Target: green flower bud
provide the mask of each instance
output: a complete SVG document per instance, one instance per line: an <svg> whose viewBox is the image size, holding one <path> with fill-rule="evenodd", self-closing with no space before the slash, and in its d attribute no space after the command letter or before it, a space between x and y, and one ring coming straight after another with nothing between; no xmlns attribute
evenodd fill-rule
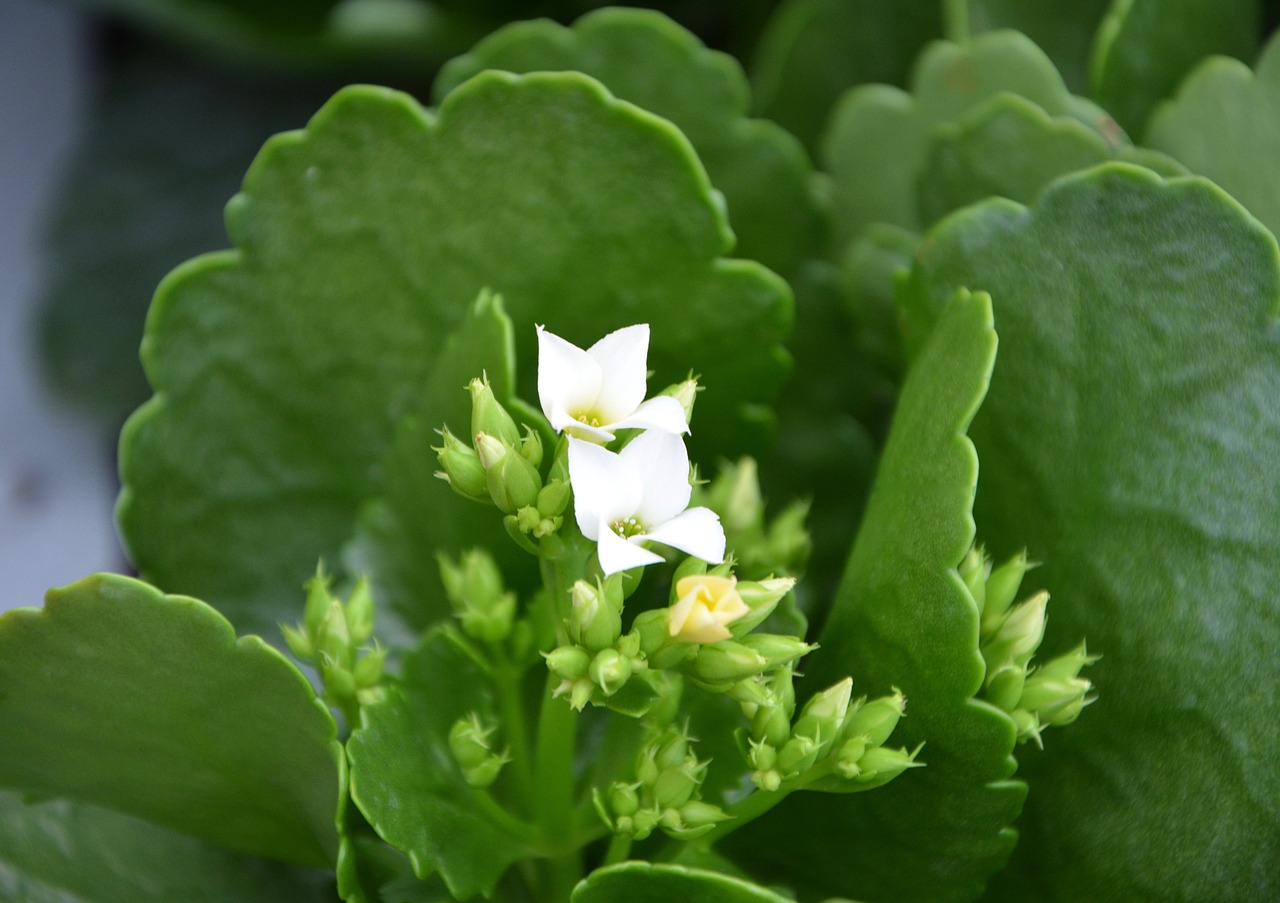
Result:
<svg viewBox="0 0 1280 903"><path fill-rule="evenodd" d="M958 573L973 598L980 613L985 610L986 581L991 571L991 564L982 547L976 545L971 547L958 567Z"/></svg>
<svg viewBox="0 0 1280 903"><path fill-rule="evenodd" d="M858 783L879 786L891 780L909 768L920 767L920 763L915 762L915 758L919 751L919 746L915 751L908 753L904 748L896 750L881 746L868 749L859 762L860 772L855 779Z"/></svg>
<svg viewBox="0 0 1280 903"><path fill-rule="evenodd" d="M535 468L540 467L543 457L543 445L540 435L530 427L526 426L524 435L520 441L519 446L520 455Z"/></svg>
<svg viewBox="0 0 1280 903"><path fill-rule="evenodd" d="M774 792L778 790L782 782L782 775L775 769L759 770L752 772L750 778L755 785L761 790L769 792Z"/></svg>
<svg viewBox="0 0 1280 903"><path fill-rule="evenodd" d="M455 437L446 427L441 432L443 445L433 449L437 454L441 470L437 475L443 479L460 495L466 498L487 503L490 501L485 470L475 450Z"/></svg>
<svg viewBox="0 0 1280 903"><path fill-rule="evenodd" d="M686 829L693 830L711 827L730 818L720 807L701 800L691 800L680 808L680 814ZM681 839L688 839L688 834Z"/></svg>
<svg viewBox="0 0 1280 903"><path fill-rule="evenodd" d="M779 750L777 756L777 770L784 776L789 777L802 774L810 769L815 763L820 752L820 744L808 736L796 735L786 742Z"/></svg>
<svg viewBox="0 0 1280 903"><path fill-rule="evenodd" d="M800 638L787 635L761 634L753 634L744 637L739 641L742 645L755 651L765 659L767 669L771 669L794 662L818 646L806 643Z"/></svg>
<svg viewBox="0 0 1280 903"><path fill-rule="evenodd" d="M586 675L591 664L591 657L589 653L580 647L571 645L563 645L544 655L548 668L557 675L568 680L575 680Z"/></svg>
<svg viewBox="0 0 1280 903"><path fill-rule="evenodd" d="M651 787L656 782L661 770L657 763L657 756L658 746L650 745L641 750L637 758L636 769L636 776L638 781L642 786Z"/></svg>
<svg viewBox="0 0 1280 903"><path fill-rule="evenodd" d="M1046 726L1064 726L1077 720L1084 707L1095 701L1087 696L1093 686L1089 680L1081 678L1066 681L1048 680L1036 680L1034 676L1027 684L1019 707L1035 712L1040 723Z"/></svg>
<svg viewBox="0 0 1280 903"><path fill-rule="evenodd" d="M609 806L614 813L620 816L627 816L632 815L639 810L639 799L636 791L640 785L636 784L627 784L620 782L614 782L611 786L609 792Z"/></svg>
<svg viewBox="0 0 1280 903"><path fill-rule="evenodd" d="M353 649L344 611L339 600L331 597L328 610L322 622L317 640L315 644L322 659L337 667L348 668L352 663Z"/></svg>
<svg viewBox="0 0 1280 903"><path fill-rule="evenodd" d="M538 512L545 518L557 517L563 514L567 507L571 494L570 484L565 480L551 479L543 486L538 495L536 505Z"/></svg>
<svg viewBox="0 0 1280 903"><path fill-rule="evenodd" d="M752 718L761 706L768 706L773 704L772 694L764 682L758 677L741 680L735 683L727 691L727 695L741 703L746 717Z"/></svg>
<svg viewBox="0 0 1280 903"><path fill-rule="evenodd" d="M712 491L722 507L711 506L719 512L727 536L740 536L754 529L760 528L764 520L764 507L760 489L756 461L750 457L743 457L737 463L724 470L712 485Z"/></svg>
<svg viewBox="0 0 1280 903"><path fill-rule="evenodd" d="M511 447L496 437L483 433L478 433L475 438L475 449L479 460L486 472L496 466L510 451Z"/></svg>
<svg viewBox="0 0 1280 903"><path fill-rule="evenodd" d="M641 809L631 816L632 824L632 836L637 840L645 840L657 826L661 815L660 811L655 806Z"/></svg>
<svg viewBox="0 0 1280 903"><path fill-rule="evenodd" d="M568 696L570 707L577 711L582 711L590 701L595 692L595 685L589 677L585 676L572 680L563 680L553 693L554 697Z"/></svg>
<svg viewBox="0 0 1280 903"><path fill-rule="evenodd" d="M859 762L869 746L864 737L852 737L843 744L835 755L835 769L841 776L852 779L861 773Z"/></svg>
<svg viewBox="0 0 1280 903"><path fill-rule="evenodd" d="M701 646L691 665L694 677L711 684L727 684L758 675L768 668L769 661L757 651L739 642L726 640L710 645Z"/></svg>
<svg viewBox="0 0 1280 903"><path fill-rule="evenodd" d="M805 525L811 505L807 500L799 500L790 504L770 523L763 552L769 561L790 571L799 571L808 559L812 544L810 535Z"/></svg>
<svg viewBox="0 0 1280 903"><path fill-rule="evenodd" d="M691 377L681 382L671 385L662 390L658 395L676 398L684 410L686 423L690 423L697 395L701 390L696 378Z"/></svg>
<svg viewBox="0 0 1280 903"><path fill-rule="evenodd" d="M1046 622L1046 608L1049 598L1049 593L1042 591L1012 609L989 641L982 646L982 653L991 671L995 671L1005 664L1014 663L1025 667L1042 641Z"/></svg>
<svg viewBox="0 0 1280 903"><path fill-rule="evenodd" d="M1022 709L1017 709L1009 713L1017 729L1017 742L1022 743L1029 741L1034 741L1038 747L1044 748L1041 736L1044 727L1035 712Z"/></svg>
<svg viewBox="0 0 1280 903"><path fill-rule="evenodd" d="M541 479L537 469L506 443L499 443L491 436L480 433L477 437L477 449L481 462L485 465L488 490L491 498L498 508L508 514L513 514L521 508L534 505L541 487Z"/></svg>
<svg viewBox="0 0 1280 903"><path fill-rule="evenodd" d="M314 651L310 640L305 633L288 625L280 625L286 644L298 660L308 662L313 659Z"/></svg>
<svg viewBox="0 0 1280 903"><path fill-rule="evenodd" d="M515 614L516 600L514 593L506 592L500 570L490 554L480 548L466 551L457 564L442 553L437 558L446 594L467 635L487 643L501 642L509 635Z"/></svg>
<svg viewBox="0 0 1280 903"><path fill-rule="evenodd" d="M306 599L302 627L303 632L313 638L318 637L321 631L323 622L329 612L331 599L329 592L329 578L324 570L323 560L318 563L316 573L306 584Z"/></svg>
<svg viewBox="0 0 1280 903"><path fill-rule="evenodd" d="M469 785L480 788L486 788L493 784L505 764L511 760L505 755L491 755L476 766L463 769L464 778Z"/></svg>
<svg viewBox="0 0 1280 903"><path fill-rule="evenodd" d="M1019 707L1028 671L1026 667L1018 664L1008 664L999 668L989 675L986 681L986 698L988 702L1007 712Z"/></svg>
<svg viewBox="0 0 1280 903"><path fill-rule="evenodd" d="M511 416L497 399L487 379L474 379L467 385L472 399L471 433L474 437L482 433L496 438L509 445L517 445L520 441L519 429Z"/></svg>
<svg viewBox="0 0 1280 903"><path fill-rule="evenodd" d="M356 696L357 688L355 679L350 670L328 659L322 659L320 666L321 679L324 685L327 698L337 706L342 707Z"/></svg>
<svg viewBox="0 0 1280 903"><path fill-rule="evenodd" d="M573 585L571 593L571 612L568 626L571 638L592 652L612 647L621 635L621 600L615 603L610 592L601 584L593 585L584 580L579 580Z"/></svg>
<svg viewBox="0 0 1280 903"><path fill-rule="evenodd" d="M752 721L752 735L759 738L775 746L780 746L790 739L791 733L791 714L787 712L784 706L775 703L770 705L759 707Z"/></svg>
<svg viewBox="0 0 1280 903"><path fill-rule="evenodd" d="M697 761L691 756L676 767L670 767L661 772L653 786L654 798L659 806L665 808L677 808L689 801L700 786L704 778L707 763Z"/></svg>
<svg viewBox="0 0 1280 903"><path fill-rule="evenodd" d="M1013 604L1026 572L1030 566L1024 549L992 572L987 580L985 605L982 610L982 631L985 636L993 633L999 626L1001 620Z"/></svg>
<svg viewBox="0 0 1280 903"><path fill-rule="evenodd" d="M590 666L590 676L592 681L607 696L613 696L629 679L632 672L630 661L615 649L607 648L597 653Z"/></svg>
<svg viewBox="0 0 1280 903"><path fill-rule="evenodd" d="M360 647L372 637L374 622L374 604L368 578L362 576L355 584L345 606L345 616L353 647Z"/></svg>
<svg viewBox="0 0 1280 903"><path fill-rule="evenodd" d="M752 740L749 747L748 760L753 768L761 770L773 769L777 763L777 750L767 742Z"/></svg>
<svg viewBox="0 0 1280 903"><path fill-rule="evenodd" d="M832 742L840 730L850 705L852 678L846 678L809 699L792 729L792 737L809 739L819 751Z"/></svg>
<svg viewBox="0 0 1280 903"><path fill-rule="evenodd" d="M775 609L782 598L794 588L797 581L793 578L771 578L763 581L739 581L736 586L738 594L749 609L749 613L742 616L731 624L729 629L735 638L742 637L769 617Z"/></svg>
<svg viewBox="0 0 1280 903"><path fill-rule="evenodd" d="M352 673L357 687L361 690L369 689L380 683L384 672L387 650L380 647L373 650L356 661Z"/></svg>
<svg viewBox="0 0 1280 903"><path fill-rule="evenodd" d="M455 759L464 770L478 766L492 756L487 738L493 733L494 728L484 726L476 712L467 716L459 719L453 725L449 734L449 745Z"/></svg>
<svg viewBox="0 0 1280 903"><path fill-rule="evenodd" d="M889 738L905 711L906 699L896 687L893 694L863 703L845 720L844 736L863 738L868 746L882 746Z"/></svg>
<svg viewBox="0 0 1280 903"><path fill-rule="evenodd" d="M655 762L659 769L666 769L680 766L690 758L689 739L687 728L679 728L672 726L664 730L658 737L653 745Z"/></svg>

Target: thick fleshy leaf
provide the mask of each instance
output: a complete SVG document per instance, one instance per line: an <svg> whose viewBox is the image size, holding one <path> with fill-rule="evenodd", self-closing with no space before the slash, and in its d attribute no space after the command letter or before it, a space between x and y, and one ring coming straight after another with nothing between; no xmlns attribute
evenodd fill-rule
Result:
<svg viewBox="0 0 1280 903"><path fill-rule="evenodd" d="M979 286L993 293L1002 351L987 401L970 431L984 467L975 511L980 532L998 559L1023 547L1042 564L1035 581L1053 593L1045 652L1063 651L1083 636L1103 658L1089 671L1101 697L1073 726L1046 737L1044 753L1027 757L1030 793L1018 855L1034 880L1007 886L1008 899L1176 901L1258 901L1280 897L1280 734L1273 725L1280 675L1276 548L1280 546L1274 478L1280 451L1280 254L1272 237L1217 188L1197 178L1164 182L1144 170L1111 165L1054 184L1031 209L993 202L947 220L924 251L909 300L920 330L958 285Z"/></svg>
<svg viewBox="0 0 1280 903"><path fill-rule="evenodd" d="M941 37L942 17L937 0L787 0L777 8L761 36L751 71L757 110L790 131L814 151L832 107L846 89L864 83L904 84L917 53L931 40Z"/></svg>
<svg viewBox="0 0 1280 903"><path fill-rule="evenodd" d="M1088 62L1094 38L1100 22L1111 4L1111 0L971 0L970 6L970 26L975 33L1001 29L1012 29L1027 35L1050 57L1072 91L1085 94L1089 88Z"/></svg>
<svg viewBox="0 0 1280 903"><path fill-rule="evenodd" d="M300 584L320 556L333 559L361 503L382 491L381 463L399 420L411 412L433 427L440 413L414 409L442 344L484 286L503 294L530 382L537 321L580 344L642 318L654 328L650 362L660 383L697 371L718 389L698 404L700 428L724 454L760 435L759 404L775 393L787 366L778 342L790 323L790 297L784 282L754 262L719 259L731 237L704 173L687 143L672 126L612 97L588 77L569 73L515 77L490 72L452 93L435 116L402 94L363 86L344 90L300 132L277 136L264 148L227 215L236 251L202 257L179 268L162 284L149 319L143 359L157 395L130 420L122 440L121 528L138 567L159 585L200 593L244 622L293 619Z"/></svg>
<svg viewBox="0 0 1280 903"><path fill-rule="evenodd" d="M920 759L927 764L882 788L853 796L803 792L793 794L777 810L727 837L722 850L756 875L796 886L803 893L901 901L963 901L975 898L989 876L1005 862L1016 840L1011 825L1021 809L1026 786L1012 779L1015 728L1006 714L974 699L985 673L978 649L978 609L954 570L975 538L971 511L979 463L965 432L986 391L996 348L989 297L959 292L951 301L907 375L858 538L818 650L806 660L803 690L812 694L851 674L856 693L876 696L898 687L908 696L907 714L890 741L893 746L926 743Z"/></svg>
<svg viewBox="0 0 1280 903"><path fill-rule="evenodd" d="M725 54L707 49L695 36L658 12L616 8L590 13L567 28L547 20L518 23L500 29L442 70L435 87L437 99L485 68L518 72L576 70L596 78L619 97L671 121L685 133L700 157L714 186L725 195L730 223L737 238L736 255L760 261L787 277L820 247L823 224L807 155L793 136L769 121L748 119L750 88L738 62Z"/></svg>
<svg viewBox="0 0 1280 903"><path fill-rule="evenodd" d="M44 268L39 327L44 370L57 390L113 433L149 394L142 368L136 361L147 308L157 283L178 260L226 245L222 211L263 141L275 132L302 124L339 83L297 79L247 80L173 53L144 47L109 66L102 88L90 106L87 126L65 170L43 247Z"/></svg>
<svg viewBox="0 0 1280 903"><path fill-rule="evenodd" d="M953 123L1003 93L1017 94L1049 117L1076 117L1081 111L1048 57L1026 37L1014 32L995 32L978 36L965 46L939 41L924 51L913 72L911 93L884 85L869 85L847 92L834 113L823 143L823 156L833 177L833 247L841 249L873 222L882 222L918 232L923 225L916 195L917 183L926 170L936 130L945 123Z"/></svg>
<svg viewBox="0 0 1280 903"><path fill-rule="evenodd" d="M1259 0L1113 0L1111 9L1099 29L1092 64L1092 93L1116 118L1121 125L1134 134L1141 133L1151 111L1159 101L1170 96L1186 74L1204 57L1221 53L1248 61L1257 51L1261 13Z"/></svg>
<svg viewBox="0 0 1280 903"><path fill-rule="evenodd" d="M1158 107L1151 117L1145 139L1147 144L1170 154L1192 170L1217 182L1275 234L1280 232L1280 176L1274 164L1280 157L1280 38L1273 38L1258 62L1256 74L1237 60L1218 57L1204 62L1185 80L1175 99Z"/></svg>
<svg viewBox="0 0 1280 903"><path fill-rule="evenodd" d="M8 903L297 903L326 900L332 876L235 854L121 814L91 806L62 801L25 804L18 793L0 792L0 899Z"/></svg>
<svg viewBox="0 0 1280 903"><path fill-rule="evenodd" d="M407 855L420 879L438 872L456 897L463 899L492 890L509 864L539 854L527 842L511 835L479 806L451 751L447 737L455 721L476 712L493 724L495 707L490 685L473 660L442 629L428 633L420 646L404 657L402 679L390 688L385 699L362 710L362 726L351 735L347 748L351 764L350 781L352 799L380 836Z"/></svg>
<svg viewBox="0 0 1280 903"><path fill-rule="evenodd" d="M44 610L19 608L0 616L0 736L4 737L0 785L39 795L66 797L110 808L240 851L322 868L331 867L338 843L334 827L342 774L334 720L295 665L255 636L236 640L232 626L219 614L196 599L165 595L138 581L114 575L97 575L48 593Z"/></svg>
<svg viewBox="0 0 1280 903"><path fill-rule="evenodd" d="M677 900L683 903L787 903L788 898L753 883L716 872L689 868L684 866L641 862L626 862L595 870L575 888L570 903L670 903Z"/></svg>

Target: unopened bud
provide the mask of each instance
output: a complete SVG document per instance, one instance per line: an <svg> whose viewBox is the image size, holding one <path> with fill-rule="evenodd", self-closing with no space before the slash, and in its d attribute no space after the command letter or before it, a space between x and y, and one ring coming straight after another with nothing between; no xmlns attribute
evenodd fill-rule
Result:
<svg viewBox="0 0 1280 903"><path fill-rule="evenodd" d="M589 653L580 647L571 645L563 645L544 655L548 668L556 675L571 681L586 675L591 664L591 657Z"/></svg>
<svg viewBox="0 0 1280 903"><path fill-rule="evenodd" d="M621 635L621 603L615 604L611 595L602 584L593 585L584 580L579 580L572 586L569 628L571 637L590 651L597 651L612 647Z"/></svg>
<svg viewBox="0 0 1280 903"><path fill-rule="evenodd" d="M833 741L844 722L850 703L852 679L848 677L831 687L813 696L806 704L792 730L793 738L805 738L812 741L817 749L822 749Z"/></svg>
<svg viewBox="0 0 1280 903"><path fill-rule="evenodd" d="M742 581L737 584L737 591L749 611L733 623L730 629L734 637L741 637L766 620L780 602L794 587L797 581L793 578L771 578L763 581Z"/></svg>
<svg viewBox="0 0 1280 903"><path fill-rule="evenodd" d="M322 622L317 640L315 645L322 659L329 661L331 664L345 668L350 666L354 653L344 611L339 600L331 597L328 610Z"/></svg>
<svg viewBox="0 0 1280 903"><path fill-rule="evenodd" d="M552 479L543 486L538 495L536 505L538 512L545 518L556 517L562 515L566 509L571 495L570 485L566 480Z"/></svg>
<svg viewBox="0 0 1280 903"><path fill-rule="evenodd" d="M613 813L620 816L630 816L639 810L639 799L636 791L639 785L614 782L611 786L609 792L609 805Z"/></svg>
<svg viewBox="0 0 1280 903"><path fill-rule="evenodd" d="M472 768L479 765L492 755L488 742L488 737L493 731L493 727L485 727L476 713L458 719L452 726L449 735L449 745L455 759L463 769Z"/></svg>
<svg viewBox="0 0 1280 903"><path fill-rule="evenodd" d="M686 729L672 726L667 728L657 739L653 745L654 751L654 761L659 769L667 769L681 765L690 757L689 750L689 743L690 739Z"/></svg>
<svg viewBox="0 0 1280 903"><path fill-rule="evenodd" d="M702 647L692 662L693 675L709 684L728 684L760 674L768 668L768 659L753 649L738 642L727 640L715 644Z"/></svg>
<svg viewBox="0 0 1280 903"><path fill-rule="evenodd" d="M309 662L313 660L315 651L310 640L305 633L288 625L281 624L281 628L286 644L297 659L304 662Z"/></svg>
<svg viewBox="0 0 1280 903"><path fill-rule="evenodd" d="M380 647L369 652L356 661L352 673L356 684L359 690L366 690L375 686L381 681L383 674L388 650Z"/></svg>
<svg viewBox="0 0 1280 903"><path fill-rule="evenodd" d="M477 437L477 450L486 469L487 485L491 499L499 509L511 515L523 507L535 505L541 486L541 479L536 468L506 443L499 443L491 436L481 433Z"/></svg>
<svg viewBox="0 0 1280 903"><path fill-rule="evenodd" d="M358 647L367 642L372 636L374 624L374 605L368 578L362 576L355 584L345 606L345 614L352 645Z"/></svg>
<svg viewBox="0 0 1280 903"><path fill-rule="evenodd" d="M597 653L590 666L590 676L595 685L607 696L612 696L627 682L632 672L630 661L613 648L606 648Z"/></svg>
<svg viewBox="0 0 1280 903"><path fill-rule="evenodd" d="M696 379L691 377L679 383L674 384L662 390L658 395L673 397L680 403L684 411L686 423L690 423L697 395L701 390Z"/></svg>
<svg viewBox="0 0 1280 903"><path fill-rule="evenodd" d="M485 470L475 450L455 437L448 429L444 428L441 432L443 440L442 446L432 449L436 452L441 469L440 475L460 496L478 501L489 502L489 497Z"/></svg>
<svg viewBox="0 0 1280 903"><path fill-rule="evenodd" d="M751 634L740 639L739 643L759 653L765 660L767 669L771 669L787 664L793 663L818 647L794 636L769 634Z"/></svg>
<svg viewBox="0 0 1280 903"><path fill-rule="evenodd" d="M854 778L862 772L859 763L869 745L864 737L853 737L846 741L839 749L835 755L835 771L846 778Z"/></svg>
<svg viewBox="0 0 1280 903"><path fill-rule="evenodd" d="M868 749L859 762L860 772L855 779L859 784L872 784L879 786L893 779L909 768L921 766L914 760L920 749L909 753L904 749L892 749L881 746Z"/></svg>
<svg viewBox="0 0 1280 903"><path fill-rule="evenodd" d="M348 668L327 658L320 661L320 673L327 697L335 704L341 705L355 697L358 690L354 676Z"/></svg>
<svg viewBox="0 0 1280 903"><path fill-rule="evenodd" d="M512 446L520 442L519 430L514 420L497 399L487 379L474 379L467 385L472 399L472 408L471 431L472 435L486 434Z"/></svg>
<svg viewBox="0 0 1280 903"><path fill-rule="evenodd" d="M1025 549L991 573L986 583L986 595L985 604L982 608L982 631L984 636L992 633L999 627L1000 621L1013 604L1024 577L1029 567Z"/></svg>
<svg viewBox="0 0 1280 903"><path fill-rule="evenodd" d="M701 800L690 800L678 809L682 827L668 830L677 839L686 841L694 839L708 833L716 824L732 818L719 807Z"/></svg>
<svg viewBox="0 0 1280 903"><path fill-rule="evenodd" d="M491 755L476 766L463 769L464 778L469 785L480 788L486 788L493 784L505 764L511 760L504 754L502 755Z"/></svg>
<svg viewBox="0 0 1280 903"><path fill-rule="evenodd" d="M443 554L437 556L442 581L451 604L461 622L464 632L476 639L490 643L501 642L509 635L514 618L516 603L515 594L505 591L501 573L492 556L481 548L466 551L457 563Z"/></svg>
<svg viewBox="0 0 1280 903"><path fill-rule="evenodd" d="M797 735L788 740L778 752L777 761L777 770L784 776L788 777L804 773L810 769L815 763L820 751L820 744L810 737Z"/></svg>
<svg viewBox="0 0 1280 903"><path fill-rule="evenodd" d="M991 570L991 563L982 547L976 545L971 547L958 567L958 572L961 578L973 599L980 613L985 611L986 582Z"/></svg>
<svg viewBox="0 0 1280 903"><path fill-rule="evenodd" d="M878 698L862 704L846 719L844 731L845 736L863 738L868 746L881 746L887 741L904 713L907 699L896 688L892 695Z"/></svg>
<svg viewBox="0 0 1280 903"><path fill-rule="evenodd" d="M1026 666L1043 639L1046 619L1045 615L1049 596L1047 592L1042 591L1012 609L989 641L982 646L982 653L990 668L994 669L1008 663L1014 663Z"/></svg>
<svg viewBox="0 0 1280 903"><path fill-rule="evenodd" d="M306 600L302 626L303 632L312 637L318 637L324 620L329 611L331 599L329 592L329 579L324 570L323 561L318 563L316 573L306 584Z"/></svg>
<svg viewBox="0 0 1280 903"><path fill-rule="evenodd" d="M1017 664L1010 664L999 667L987 677L985 696L988 702L1007 712L1019 707L1027 675L1027 667Z"/></svg>
<svg viewBox="0 0 1280 903"><path fill-rule="evenodd" d="M519 447L520 455L535 468L540 467L543 457L543 445L540 435L530 427L526 426L524 435L520 441Z"/></svg>

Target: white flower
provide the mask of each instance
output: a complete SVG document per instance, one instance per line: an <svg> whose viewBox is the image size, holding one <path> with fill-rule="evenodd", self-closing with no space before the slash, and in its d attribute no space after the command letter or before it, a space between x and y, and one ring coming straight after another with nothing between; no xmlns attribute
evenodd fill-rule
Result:
<svg viewBox="0 0 1280 903"><path fill-rule="evenodd" d="M647 430L616 454L594 444L570 438L568 451L570 479L577 523L584 536L596 542L599 561L605 575L661 561L662 557L639 545L649 540L670 546L711 563L722 562L725 549L725 535L717 515L705 507L687 509L691 496L688 455L681 437L668 433Z"/></svg>
<svg viewBox="0 0 1280 903"><path fill-rule="evenodd" d="M538 326L539 357L538 370L538 390L542 410L555 430L596 442L612 442L615 430L631 428L659 430L675 434L689 432L683 405L676 398L661 396L645 401L649 328L646 323L620 329L607 335L585 351Z"/></svg>

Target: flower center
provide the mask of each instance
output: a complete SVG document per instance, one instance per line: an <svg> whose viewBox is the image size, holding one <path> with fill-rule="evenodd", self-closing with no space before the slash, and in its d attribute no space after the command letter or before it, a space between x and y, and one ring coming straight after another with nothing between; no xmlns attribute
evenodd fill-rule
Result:
<svg viewBox="0 0 1280 903"><path fill-rule="evenodd" d="M624 538L628 538L639 535L645 532L645 527L636 517L632 516L627 518L616 520L610 526L613 531L618 535Z"/></svg>

